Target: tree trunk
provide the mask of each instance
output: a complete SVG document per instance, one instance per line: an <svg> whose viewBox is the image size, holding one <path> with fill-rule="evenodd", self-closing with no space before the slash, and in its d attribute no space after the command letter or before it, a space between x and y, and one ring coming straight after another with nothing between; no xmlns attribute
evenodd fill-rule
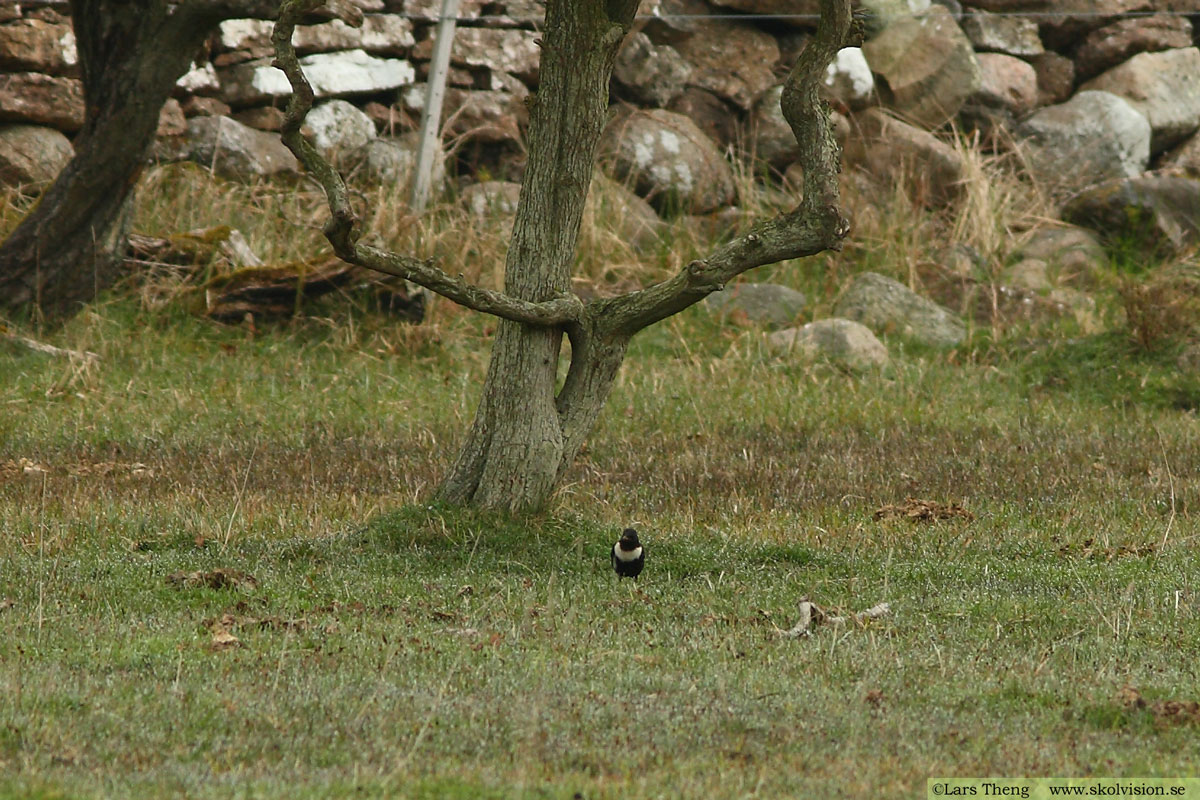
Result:
<svg viewBox="0 0 1200 800"><path fill-rule="evenodd" d="M827 67L840 48L852 42L850 0L823 0L820 25L785 82L783 112L801 145L799 158L805 177L803 198L795 210L760 224L683 268L676 276L645 289L584 304L570 289L570 273L598 140L606 121L609 79L616 52L633 19L638 0L548 0L539 92L532 102L528 160L506 265L506 286L503 292L473 286L444 272L436 263L358 243L362 230L343 179L301 134L303 121L315 98L290 41L299 16L315 10L324 0L284 0L272 37L277 61L293 88L282 128L282 139L325 191L331 214L324 231L338 256L347 262L409 279L460 304L501 318L475 421L458 458L436 493L437 499L453 504L526 511L542 509L572 462L603 407L633 334L691 305L745 271L767 264L839 248L850 227L838 208L839 155L826 104L818 97ZM563 332L571 338L571 364L560 391L554 395Z"/></svg>
<svg viewBox="0 0 1200 800"><path fill-rule="evenodd" d="M36 206L0 246L0 308L16 309L32 305L48 317L69 314L117 279L126 243L126 226L131 197L147 157L163 104L216 22L243 10L238 3L206 0L189 5L157 0L71 0L70 4L82 76L86 106L84 126L74 141L75 154ZM262 12L247 2L245 10Z"/></svg>
<svg viewBox="0 0 1200 800"><path fill-rule="evenodd" d="M630 0L549 0L547 8L539 90L533 102L527 166L506 265L506 293L523 300L546 301L568 292L580 222L593 170L597 143L606 121L610 77L615 54L631 22L637 3ZM576 434L577 424L589 416L593 422L607 392L600 369L590 362L595 349L582 343L573 348L569 381L575 401L561 410L555 394L562 333L559 329L502 320L499 325L481 401L466 444L438 492L439 499L453 503L524 511L541 508L550 498L565 464L569 464L583 439ZM577 391L586 383L601 396L586 403Z"/></svg>

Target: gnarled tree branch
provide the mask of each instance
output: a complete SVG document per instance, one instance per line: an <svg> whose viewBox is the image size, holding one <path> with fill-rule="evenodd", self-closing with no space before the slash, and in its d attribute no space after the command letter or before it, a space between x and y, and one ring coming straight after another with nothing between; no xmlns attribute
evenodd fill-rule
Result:
<svg viewBox="0 0 1200 800"><path fill-rule="evenodd" d="M299 64L291 39L295 26L300 19L325 5L325 0L283 0L272 36L276 56L273 64L286 74L293 89L281 131L282 140L325 191L331 215L323 230L336 254L348 263L405 278L468 308L520 323L544 326L558 326L580 319L584 308L582 301L572 293L541 302L521 300L505 293L471 285L461 277L451 277L430 260L421 260L359 243L360 221L351 206L346 186L340 175L301 133L301 126L314 101L314 93Z"/></svg>
<svg viewBox="0 0 1200 800"><path fill-rule="evenodd" d="M797 208L754 227L750 232L717 248L704 259L691 262L675 276L647 289L589 303L587 313L602 330L627 337L696 303L741 273L762 265L839 249L850 225L839 209L840 149L833 135L828 106L818 94L827 67L839 49L847 45L851 30L850 0L823 0L820 25L788 76L782 95L782 110L801 148L798 160L804 171L803 197Z"/></svg>

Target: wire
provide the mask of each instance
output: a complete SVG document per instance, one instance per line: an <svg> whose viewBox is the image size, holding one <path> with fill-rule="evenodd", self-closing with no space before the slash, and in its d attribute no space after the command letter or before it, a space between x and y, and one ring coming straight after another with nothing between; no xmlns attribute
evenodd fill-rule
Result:
<svg viewBox="0 0 1200 800"><path fill-rule="evenodd" d="M1200 17L1200 11L1163 10L1159 11L1131 11L1111 13L1092 11L1004 11L988 12L964 9L962 17L976 16L983 18L1070 19L1104 19L1111 20L1168 16L1175 17ZM750 13L719 12L705 14L687 13L637 14L634 19L639 21L662 20L738 21L803 21L815 23L820 19L820 14ZM457 23L486 23L493 20L512 19L506 13L492 16L454 17ZM421 21L432 23L440 21L441 17L412 17ZM523 17L518 20L538 22L542 20ZM43 2L66 2L66 0L43 0ZM922 16L918 11L914 16Z"/></svg>
<svg viewBox="0 0 1200 800"><path fill-rule="evenodd" d="M964 10L962 16L978 16L982 18L1010 17L1017 18L1051 19L1072 18L1103 18L1107 19L1136 18L1163 16L1200 16L1200 12L1174 11L1140 11L1113 13L1086 11L1026 11L986 12L980 13ZM820 18L820 14L758 14L716 13L714 14L639 14L634 18L639 20L668 19L729 20L800 20L816 22ZM913 15L920 16L920 12Z"/></svg>

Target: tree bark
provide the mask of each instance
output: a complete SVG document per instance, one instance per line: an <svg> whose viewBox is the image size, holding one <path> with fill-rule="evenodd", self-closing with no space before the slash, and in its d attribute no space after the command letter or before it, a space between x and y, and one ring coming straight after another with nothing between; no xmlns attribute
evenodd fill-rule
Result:
<svg viewBox="0 0 1200 800"><path fill-rule="evenodd" d="M850 226L838 207L839 150L831 131L828 107L817 96L823 71L849 37L851 16L848 0L825 0L820 29L790 74L784 92L784 113L799 140L806 181L803 200L794 211L769 221L688 266L677 277L646 290L588 304L581 315L563 325L572 343L571 363L561 390L553 395L561 339L556 329L501 321L478 413L461 454L438 491L439 499L452 503L524 511L542 509L573 461L604 406L631 339L638 331L695 303L737 275L758 266L839 247ZM506 269L507 291L521 298L544 301L567 289L582 207L590 180L596 143L604 122L613 51L600 25L560 31L564 38L551 40L551 12L564 9L552 1L547 8L547 36L542 59L543 87L531 123L529 159ZM624 27L611 29L623 36L637 2L620 4ZM558 93L560 80L579 94ZM561 58L573 41L573 57Z"/></svg>
<svg viewBox="0 0 1200 800"><path fill-rule="evenodd" d="M632 21L637 2L549 0L542 49L540 86L531 113L528 160L506 265L506 293L525 300L546 301L568 291L582 213L594 167L596 147L607 117L608 87L615 54ZM561 414L555 395L562 330L504 320L499 325L477 415L462 452L437 493L441 501L521 511L544 506L580 443L567 433L563 417L585 415L582 402L566 403ZM581 367L595 354L596 340L581 338L568 375L572 397L586 381L600 394L607 394L607 387L598 386L600 371Z"/></svg>

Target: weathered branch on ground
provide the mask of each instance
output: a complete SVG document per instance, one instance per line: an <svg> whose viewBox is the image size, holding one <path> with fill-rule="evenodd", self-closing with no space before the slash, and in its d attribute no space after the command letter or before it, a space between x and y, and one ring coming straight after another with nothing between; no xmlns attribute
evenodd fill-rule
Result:
<svg viewBox="0 0 1200 800"><path fill-rule="evenodd" d="M823 0L821 19L816 35L810 40L787 79L782 96L782 110L798 142L804 177L803 195L798 208L755 226L751 231L717 248L708 257L688 263L676 276L644 290L596 302L588 314L603 322L604 328L629 336L696 303L740 274L760 266L842 248L840 244L849 231L849 223L839 209L840 148L833 135L829 106L819 95L827 68L839 50L853 40L850 0Z"/></svg>
<svg viewBox="0 0 1200 800"><path fill-rule="evenodd" d="M813 630L820 625L843 626L852 622L859 625L864 625L871 620L882 617L890 613L890 603L882 602L863 611L847 615L834 615L806 599L802 599L799 605L800 617L796 624L789 630L779 630L780 635L789 638L798 638L810 636Z"/></svg>
<svg viewBox="0 0 1200 800"><path fill-rule="evenodd" d="M323 0L284 0L272 36L276 56L274 63L288 78L294 91L288 103L281 133L282 140L324 190L331 215L324 228L324 233L339 257L351 264L405 278L465 307L516 322L541 326L559 326L578 320L583 314L584 304L575 294L567 294L542 302L521 300L505 293L476 286L466 281L462 276L452 277L430 260L423 260L358 243L361 235L360 221L351 206L346 185L338 172L301 133L301 126L314 101L314 93L299 64L291 39L296 24L304 16L323 6Z"/></svg>
<svg viewBox="0 0 1200 800"><path fill-rule="evenodd" d="M61 348L19 335L8 330L4 325L0 325L0 340L8 341L25 348L37 352L58 357L66 357L72 360L87 363L95 362L101 360L99 355L89 351L81 351Z"/></svg>

